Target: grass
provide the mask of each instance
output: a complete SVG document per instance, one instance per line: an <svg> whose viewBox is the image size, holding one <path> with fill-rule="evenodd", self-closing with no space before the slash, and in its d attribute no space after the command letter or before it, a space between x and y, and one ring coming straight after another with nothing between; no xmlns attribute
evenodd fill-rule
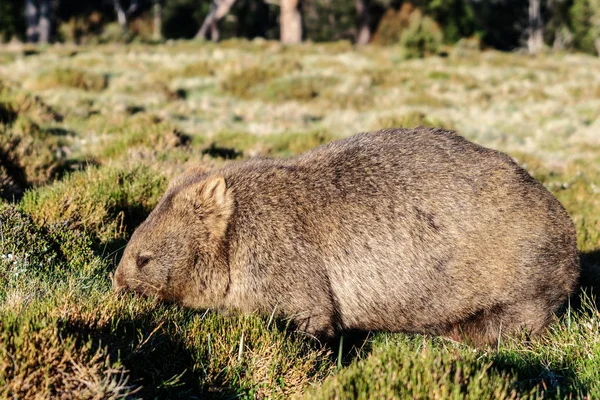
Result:
<svg viewBox="0 0 600 400"><path fill-rule="evenodd" d="M69 48L51 47L36 49L0 48L0 205L0 398L65 397L92 398L417 398L600 398L600 315L595 295L600 283L600 76L590 73L600 68L598 58L569 54L535 56L453 49L447 58L406 59L397 49L372 46L354 49L348 42L286 46L272 42L229 41L222 43L175 42L156 46L137 44ZM516 338L486 349L476 349L445 339L426 336L382 333L344 337L338 344L323 345L269 315L220 315L211 311L193 311L131 295L113 296L109 278L132 231L156 204L169 179L195 164L207 169L252 156L290 156L353 133L388 127L439 126L454 129L475 142L507 152L559 198L576 224L583 268L580 289L544 336L527 342Z"/></svg>

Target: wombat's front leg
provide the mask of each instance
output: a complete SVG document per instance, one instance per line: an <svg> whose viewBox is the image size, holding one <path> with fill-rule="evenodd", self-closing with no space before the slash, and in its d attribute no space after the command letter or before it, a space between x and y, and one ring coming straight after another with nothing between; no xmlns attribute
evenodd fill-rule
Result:
<svg viewBox="0 0 600 400"><path fill-rule="evenodd" d="M315 314L313 311L310 316L306 318L301 318L295 319L299 329L321 340L328 341L334 338L338 334L337 323L330 313Z"/></svg>

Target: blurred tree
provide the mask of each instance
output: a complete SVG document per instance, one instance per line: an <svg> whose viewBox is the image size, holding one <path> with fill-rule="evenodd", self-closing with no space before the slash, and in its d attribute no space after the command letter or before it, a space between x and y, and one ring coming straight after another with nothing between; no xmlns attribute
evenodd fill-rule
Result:
<svg viewBox="0 0 600 400"><path fill-rule="evenodd" d="M423 9L425 13L433 18L440 26L443 32L446 43L453 43L464 37L470 37L482 29L478 25L472 4L472 0L418 0L414 3Z"/></svg>
<svg viewBox="0 0 600 400"><path fill-rule="evenodd" d="M165 38L193 38L198 31L203 20L208 12L210 12L210 3L206 2L199 2L196 0L168 0L164 2L163 11L163 28L162 32Z"/></svg>
<svg viewBox="0 0 600 400"><path fill-rule="evenodd" d="M27 23L27 29L26 34L28 42L33 43L37 42L39 37L38 16L38 8L37 3L33 0L25 0L25 15Z"/></svg>
<svg viewBox="0 0 600 400"><path fill-rule="evenodd" d="M528 39L528 50L530 54L535 54L542 49L543 45L543 24L541 15L540 4L540 0L529 0Z"/></svg>
<svg viewBox="0 0 600 400"><path fill-rule="evenodd" d="M482 38L485 43L500 50L513 50L524 45L527 38L528 18L528 2L521 0L469 0L473 8L476 21L481 28L482 32Z"/></svg>
<svg viewBox="0 0 600 400"><path fill-rule="evenodd" d="M563 50L572 48L573 40L573 35L569 25L569 10L572 4L572 0L548 0L547 4L548 10L546 14L547 20L544 27L544 42L552 46L553 50Z"/></svg>
<svg viewBox="0 0 600 400"><path fill-rule="evenodd" d="M357 26L358 32L356 36L356 43L360 45L366 44L370 41L371 35L371 31L369 23L370 22L369 5L369 0L355 0L355 4L357 16Z"/></svg>
<svg viewBox="0 0 600 400"><path fill-rule="evenodd" d="M0 0L0 42L4 42L13 38L22 39L25 31L25 21L23 17L24 13L24 0Z"/></svg>
<svg viewBox="0 0 600 400"><path fill-rule="evenodd" d="M128 32L128 19L132 17L140 8L140 4L138 0L130 0L129 6L126 11L123 8L120 0L113 0L115 11L117 15L117 19L121 28L124 33Z"/></svg>
<svg viewBox="0 0 600 400"><path fill-rule="evenodd" d="M52 24L54 18L53 3L51 0L25 0L25 14L27 26L26 35L28 42L34 43L38 42L43 43L47 43L51 40Z"/></svg>
<svg viewBox="0 0 600 400"><path fill-rule="evenodd" d="M573 38L574 46L578 49L586 52L600 55L600 0L574 0L569 12L570 16L570 23L573 34Z"/></svg>
<svg viewBox="0 0 600 400"><path fill-rule="evenodd" d="M280 37L282 42L288 44L300 43L302 40L302 4L301 0L280 0Z"/></svg>
<svg viewBox="0 0 600 400"><path fill-rule="evenodd" d="M153 0L153 40L158 41L162 39L162 6L160 0Z"/></svg>
<svg viewBox="0 0 600 400"><path fill-rule="evenodd" d="M53 14L50 0L39 0L39 24L38 22L39 42L42 43L48 43L50 40L52 26Z"/></svg>
<svg viewBox="0 0 600 400"><path fill-rule="evenodd" d="M238 17L237 18L236 36L241 37L245 37L251 39L256 37L273 38L277 38L280 34L274 32L275 28L278 32L277 20L278 15L276 6L267 4L264 0L237 0L235 13Z"/></svg>
<svg viewBox="0 0 600 400"><path fill-rule="evenodd" d="M235 2L235 0L213 0L211 5L211 9L200 28L195 37L198 38L205 38L210 28L210 34L211 40L215 42L219 40L219 35L218 24L219 20L228 14L231 8Z"/></svg>

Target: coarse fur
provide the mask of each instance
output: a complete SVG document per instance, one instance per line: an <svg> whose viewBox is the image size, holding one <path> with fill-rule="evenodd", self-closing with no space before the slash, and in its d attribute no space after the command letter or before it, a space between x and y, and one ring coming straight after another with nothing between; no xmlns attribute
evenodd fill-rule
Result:
<svg viewBox="0 0 600 400"><path fill-rule="evenodd" d="M493 343L502 334L540 334L576 286L580 272L575 230L570 217L555 197L505 154L476 145L454 133L440 129L418 128L385 130L355 135L320 147L291 159L249 159L208 173L192 170L174 180L155 209L133 235L113 279L115 290L130 289L196 308L236 309L246 312L273 312L292 318L300 329L327 339L348 330L376 330L414 332L453 336L478 344Z"/></svg>

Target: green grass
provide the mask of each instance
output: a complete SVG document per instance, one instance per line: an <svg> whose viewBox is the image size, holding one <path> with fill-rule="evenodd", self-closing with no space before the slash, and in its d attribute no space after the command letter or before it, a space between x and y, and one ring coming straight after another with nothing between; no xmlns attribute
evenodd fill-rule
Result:
<svg viewBox="0 0 600 400"><path fill-rule="evenodd" d="M233 41L220 43L178 42L156 46L137 44L70 48L42 47L25 58L19 48L0 49L0 275L0 398L60 397L99 398L341 398L451 398L600 398L600 315L594 294L600 287L600 78L589 71L600 70L598 58L568 54L531 57L496 52L450 51L448 58L407 59L395 47L353 48L348 42L286 46L273 42ZM109 279L132 232L158 201L169 179L193 165L208 169L253 156L287 157L356 132L396 126L412 127L420 125L453 128L475 142L507 152L558 197L575 221L583 266L581 288L545 335L528 342L517 337L480 350L445 339L426 336L382 333L344 337L339 343L323 345L270 315L220 315L211 311L194 311L131 295L114 296Z"/></svg>

